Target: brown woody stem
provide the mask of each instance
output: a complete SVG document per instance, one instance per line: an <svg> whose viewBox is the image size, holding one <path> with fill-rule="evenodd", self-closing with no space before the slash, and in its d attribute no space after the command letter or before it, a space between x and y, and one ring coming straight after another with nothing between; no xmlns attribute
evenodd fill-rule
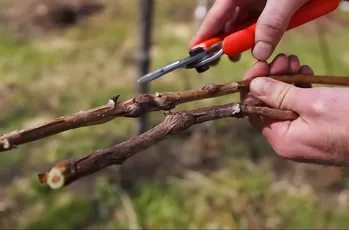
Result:
<svg viewBox="0 0 349 230"><path fill-rule="evenodd" d="M69 184L78 179L98 171L111 165L119 165L135 154L152 146L167 138L168 136L182 132L197 124L213 120L230 117L242 118L244 116L252 113L267 116L275 119L288 120L296 119L299 116L294 112L274 109L266 107L260 107L248 104L233 103L224 105L215 106L189 111L185 111L165 114L165 120L154 128L140 135L121 143L105 149L101 149L81 158L68 161L62 161L55 164L49 172L39 174L39 179L41 183L47 183L52 189L57 189Z"/></svg>
<svg viewBox="0 0 349 230"><path fill-rule="evenodd" d="M235 82L223 84L210 84L205 86L200 89L180 92L171 92L157 93L153 95L144 94L135 96L134 98L121 102L117 102L118 96L113 98L105 105L85 111L81 111L67 116L60 117L35 127L18 131L18 130L5 134L0 137L0 151L6 151L16 147L22 144L34 141L69 130L83 127L105 123L119 117L138 117L145 113L149 112L162 110L167 111L173 109L177 105L193 101L221 96L236 93L248 87L250 80ZM272 78L289 83L313 83L335 85L349 86L349 78L345 77L331 76L301 75L284 75L282 76L269 76Z"/></svg>

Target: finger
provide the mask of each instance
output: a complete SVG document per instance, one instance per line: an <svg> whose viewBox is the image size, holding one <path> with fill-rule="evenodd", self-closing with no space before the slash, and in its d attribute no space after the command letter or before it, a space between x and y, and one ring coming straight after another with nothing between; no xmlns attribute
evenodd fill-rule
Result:
<svg viewBox="0 0 349 230"><path fill-rule="evenodd" d="M265 76L269 75L269 68L268 63L264 62L256 62L245 74L243 77L243 80L246 80L251 79L258 76ZM249 97L249 89L242 89L240 92L240 100L241 102L245 102L247 100L252 99L252 97Z"/></svg>
<svg viewBox="0 0 349 230"><path fill-rule="evenodd" d="M233 15L230 20L228 20L225 24L224 31L225 33L229 33L233 32L234 26L234 25L236 22L239 16L241 10L239 9L241 9L238 5L234 10Z"/></svg>
<svg viewBox="0 0 349 230"><path fill-rule="evenodd" d="M269 65L269 75L285 74L289 72L290 66L289 60L287 56L285 54L281 53L280 52L273 60ZM267 117L263 117L254 115L251 116L249 116L249 120L254 127L255 127L262 132L263 129L264 131L266 127L269 127L274 123L278 121L271 119ZM248 94L250 98L256 98L250 94L252 93ZM263 75L267 77L268 75ZM264 76L260 75L258 76Z"/></svg>
<svg viewBox="0 0 349 230"><path fill-rule="evenodd" d="M289 73L295 74L299 72L300 68L300 62L297 56L293 55L291 55L288 57L290 65ZM303 88L304 84L299 84L295 83L294 86Z"/></svg>
<svg viewBox="0 0 349 230"><path fill-rule="evenodd" d="M291 121L281 121L275 120L265 117L266 118L255 116L250 116L249 120L253 126L257 128L262 134L274 147L278 142L282 141L283 136L287 133L291 124ZM271 67L271 71L273 74L284 73L295 73L299 72L307 74L311 74L311 69L307 66L300 66L300 63L298 57L294 55L287 56L283 54L279 54L273 61L270 65ZM283 97L281 93L274 98L279 99Z"/></svg>
<svg viewBox="0 0 349 230"><path fill-rule="evenodd" d="M263 76L279 74L284 74L289 73L291 66L290 68L290 63L289 59L285 54L281 53L280 52L273 60L269 65L269 67L267 67L267 63L265 62L257 62L257 64L261 63L265 63L259 65L253 66L250 71L245 74L246 79L249 79L251 75L251 77L259 76ZM246 100L247 98L251 98L252 96L248 97L248 94L245 92L240 93L242 99Z"/></svg>
<svg viewBox="0 0 349 230"><path fill-rule="evenodd" d="M285 109L285 105L292 106L285 98L290 91L289 87L295 87L291 85L281 82L275 81L274 79L266 78L257 78L252 81L250 87L251 91L250 94L254 97L260 100L266 104L274 108L278 108ZM261 116L256 115L252 116L249 116L249 121L253 126L259 130L272 146L276 146L277 143L280 142L289 129L292 121L283 121L277 120ZM255 91L253 91L254 84L256 79L262 79L271 80L277 83L281 83L284 85L279 85L272 87L268 91L269 95L261 99L261 98L255 95ZM285 71L289 68L292 68L288 61L285 60L285 56L280 56L281 58L275 60L274 64L274 68L276 68L280 71ZM297 104L296 100L292 103ZM275 71L274 69L275 73L280 73ZM294 95L293 98L297 98Z"/></svg>
<svg viewBox="0 0 349 230"><path fill-rule="evenodd" d="M190 43L190 47L191 47L197 43L210 38L218 34L218 32L222 31L224 29L225 23L231 19L233 15L233 13L237 4L237 0L216 0L214 4L208 12L206 17L205 18L196 35L192 40Z"/></svg>
<svg viewBox="0 0 349 230"><path fill-rule="evenodd" d="M274 108L287 109L292 110L300 114L304 114L304 112L309 106L309 100L303 100L309 96L308 92L303 89L298 88L290 84L279 81L269 78L261 77L263 78L258 77L251 81L250 88L250 94L256 98L262 101L268 105ZM262 119L260 116L250 116L249 119L251 123L255 127L260 130L263 135L273 146L280 142L282 142L282 138L286 135L293 121L280 121L274 120L267 118ZM302 74L313 74L312 70L308 65L304 65L300 67L299 72ZM264 96L256 95L256 91L255 89L257 84L261 84L256 87L262 87L264 92L265 92ZM259 80L264 81L264 83L258 82Z"/></svg>
<svg viewBox="0 0 349 230"><path fill-rule="evenodd" d="M246 21L247 21L248 17L249 17L249 13L247 8L243 6L241 6L241 3L244 3L240 1L239 3L238 1L239 7L239 13L237 17L237 23L242 23Z"/></svg>
<svg viewBox="0 0 349 230"><path fill-rule="evenodd" d="M283 109L287 109L295 111L300 111L304 106L304 100L299 100L304 94L303 90L294 86L271 78L261 77L257 77L251 81L250 86L250 92L253 96L262 101L268 105L274 108Z"/></svg>
<svg viewBox="0 0 349 230"><path fill-rule="evenodd" d="M306 65L302 65L300 68L299 72L301 73L299 74L306 74L313 75L314 73L312 69L311 70L310 66Z"/></svg>
<svg viewBox="0 0 349 230"><path fill-rule="evenodd" d="M270 64L270 75L274 75L287 74L289 71L290 66L288 58L285 54L281 53L276 56Z"/></svg>
<svg viewBox="0 0 349 230"><path fill-rule="evenodd" d="M244 8L248 9L247 12L247 14L256 16L260 16L261 13L265 7L267 0L244 0L240 2L240 6L241 4L242 8Z"/></svg>
<svg viewBox="0 0 349 230"><path fill-rule="evenodd" d="M232 62L238 62L241 58L241 54L233 56L228 56L228 59Z"/></svg>
<svg viewBox="0 0 349 230"><path fill-rule="evenodd" d="M306 74L313 75L314 73L312 69L307 65L304 65L300 67L299 72L301 74ZM295 86L302 88L312 88L312 84L310 83L304 83L302 84L295 84Z"/></svg>
<svg viewBox="0 0 349 230"><path fill-rule="evenodd" d="M290 64L289 68L289 72L294 74L299 72L301 64L300 66L300 63L299 58L295 55L290 55L288 58L289 66Z"/></svg>
<svg viewBox="0 0 349 230"><path fill-rule="evenodd" d="M252 51L253 56L258 60L265 60L269 59L287 28L289 22L294 13L305 3L309 0L268 0L265 7L257 22L256 30L255 35L255 45Z"/></svg>
<svg viewBox="0 0 349 230"><path fill-rule="evenodd" d="M269 70L269 66L267 62L264 62L258 61L244 74L243 79L244 80L246 80L251 79L258 76L268 76L270 74Z"/></svg>

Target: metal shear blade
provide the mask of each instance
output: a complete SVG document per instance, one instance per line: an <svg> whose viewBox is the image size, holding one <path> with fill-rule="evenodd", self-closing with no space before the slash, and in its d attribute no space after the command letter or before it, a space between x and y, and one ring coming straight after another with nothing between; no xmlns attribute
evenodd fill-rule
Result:
<svg viewBox="0 0 349 230"><path fill-rule="evenodd" d="M149 82L158 78L162 76L179 68L185 68L190 64L200 59L206 55L208 55L204 53L202 53L198 55L193 57L187 57L183 59L180 59L168 64L165 66L161 68L151 72L141 77L138 81L139 83Z"/></svg>
<svg viewBox="0 0 349 230"><path fill-rule="evenodd" d="M207 64L213 61L223 55L223 51L221 48L220 43L214 45L208 49L197 53L192 56L189 56L183 59L180 59L168 64L161 68L151 72L145 75L138 79L138 82L143 83L149 82L158 78L179 68L196 68ZM216 49L218 49L218 52L212 54L212 52Z"/></svg>

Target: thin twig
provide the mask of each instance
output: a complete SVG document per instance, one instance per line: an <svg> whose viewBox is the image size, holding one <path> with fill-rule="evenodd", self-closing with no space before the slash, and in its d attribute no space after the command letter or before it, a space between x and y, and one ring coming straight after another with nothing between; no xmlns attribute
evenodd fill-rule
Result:
<svg viewBox="0 0 349 230"><path fill-rule="evenodd" d="M40 125L36 127L12 132L5 134L0 137L0 152L10 150L22 144L38 140L69 130L108 122L118 117L137 117L149 112L162 110L167 111L173 109L177 105L193 101L236 93L238 93L242 88L246 89L248 87L250 80L221 84L210 84L205 86L200 89L180 92L171 92L157 93L154 95L145 94L137 95L131 99L121 102L117 102L118 96L111 98L107 104L102 106L85 111L81 111L67 116L60 117ZM349 78L345 77L333 76L297 75L284 75L282 76L272 76L270 77L288 83L313 83L335 85L349 86Z"/></svg>
<svg viewBox="0 0 349 230"><path fill-rule="evenodd" d="M152 129L144 133L133 138L105 149L101 149L81 158L71 160L67 160L56 163L50 171L45 173L39 174L39 179L41 183L47 183L51 188L55 189L60 188L71 183L76 180L83 177L96 172L111 165L119 165L135 154L156 144L167 138L168 136L182 132L197 124L212 120L231 117L241 118L252 113L270 117L275 119L288 120L295 120L299 115L292 111L279 110L266 107L258 107L253 105L236 103L232 103L224 105L215 106L189 111L174 112L166 112L164 121Z"/></svg>

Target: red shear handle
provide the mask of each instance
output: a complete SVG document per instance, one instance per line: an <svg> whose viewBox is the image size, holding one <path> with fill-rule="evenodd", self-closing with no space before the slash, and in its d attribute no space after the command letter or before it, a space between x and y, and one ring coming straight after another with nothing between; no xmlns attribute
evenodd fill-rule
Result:
<svg viewBox="0 0 349 230"><path fill-rule="evenodd" d="M195 44L194 46L189 49L192 50L199 47L204 48L205 50L211 47L215 44L222 41L228 36L232 33L242 30L247 28L252 25L256 23L258 18L252 18L247 21L239 25L237 25L233 32L226 34L219 35L210 39L206 40L206 41Z"/></svg>
<svg viewBox="0 0 349 230"><path fill-rule="evenodd" d="M327 14L333 11L339 6L340 0L312 0L304 5L295 13L291 19L287 30L289 30L304 24L315 19ZM234 56L244 52L245 51L250 49L254 46L255 40L255 35L256 23L247 28L234 33L226 37L223 41L222 48L225 54L229 56Z"/></svg>

